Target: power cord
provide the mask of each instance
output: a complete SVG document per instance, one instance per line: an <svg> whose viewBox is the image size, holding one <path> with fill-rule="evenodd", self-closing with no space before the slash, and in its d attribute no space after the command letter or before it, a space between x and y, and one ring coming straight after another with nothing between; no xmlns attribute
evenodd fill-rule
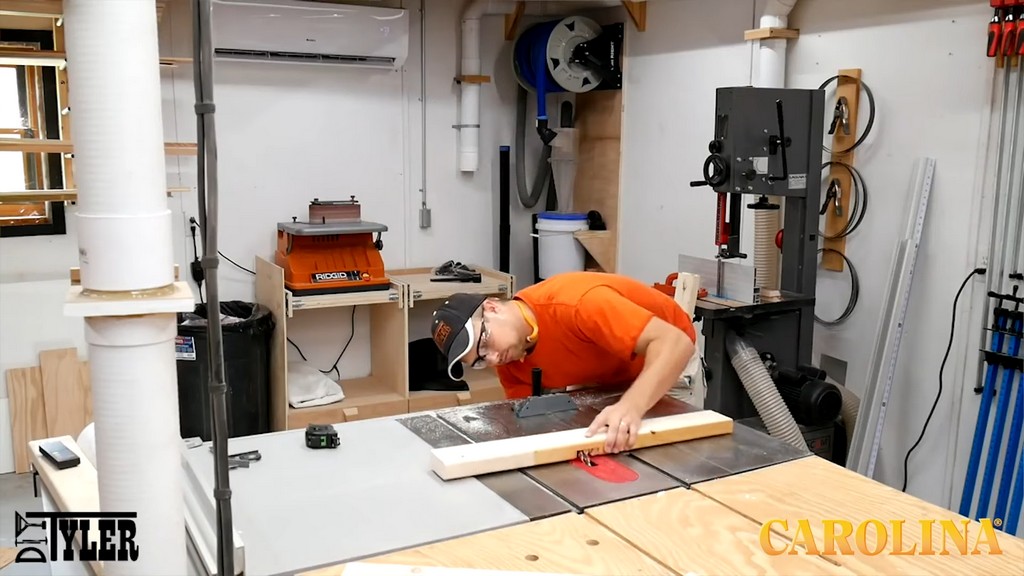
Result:
<svg viewBox="0 0 1024 576"><path fill-rule="evenodd" d="M930 410L917 440L911 447L906 454L904 461L903 474L903 479L901 491L906 492L908 481L908 471L909 459L912 453L918 446L922 440L925 434L943 391L943 372L951 350L955 332L955 325L956 313L958 301L964 289L973 276L977 274L982 275L986 274L986 268L980 267L971 271L961 284L955 296L952 309L952 317L949 338L946 350L940 367L938 379L938 390Z"/></svg>
<svg viewBox="0 0 1024 576"><path fill-rule="evenodd" d="M355 306L353 306L350 322L351 326L350 335L345 345L329 370L320 370L321 373L328 374L334 372L341 378L338 368L339 363L354 337L355 327ZM191 273L200 290L200 298L202 303L202 283L204 279L203 271L199 260L197 256L191 264ZM193 216L189 220L191 227L194 253L198 255L198 250L196 246L196 229L201 227ZM218 255L238 268L250 274L255 276L255 272L237 263L218 250ZM293 346L303 360L308 362L307 358L304 354L299 346L289 337L286 341Z"/></svg>
<svg viewBox="0 0 1024 576"><path fill-rule="evenodd" d="M194 217L190 219L194 258L190 265L191 275L198 288L201 304L205 304L203 296L202 284L205 279L205 274L201 263L197 245L196 236L197 224Z"/></svg>
<svg viewBox="0 0 1024 576"><path fill-rule="evenodd" d="M241 270L255 276L255 272L239 264L226 256L218 250L217 254ZM192 227L193 235L193 242L195 246L195 230L197 227L202 230L195 218L196 217L190 217L189 221ZM193 268L193 277L195 277L195 268L197 260L192 264Z"/></svg>
<svg viewBox="0 0 1024 576"><path fill-rule="evenodd" d="M346 343L330 369L326 370L318 370L324 374L335 372L340 380L341 377L338 368L340 361L354 338L355 328L355 318L356 306L351 306L352 310L350 318L350 335ZM287 338L288 343L292 345L299 354L303 361L308 362L308 358L304 354L299 346L289 338Z"/></svg>

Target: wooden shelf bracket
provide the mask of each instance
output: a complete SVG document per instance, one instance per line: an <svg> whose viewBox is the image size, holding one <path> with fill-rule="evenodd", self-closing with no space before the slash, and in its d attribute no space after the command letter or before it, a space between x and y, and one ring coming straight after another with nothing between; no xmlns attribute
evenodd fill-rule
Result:
<svg viewBox="0 0 1024 576"><path fill-rule="evenodd" d="M834 111L834 121L828 123L826 131L834 129L832 136L830 173L824 183L826 191L833 187L838 193L835 198L828 196L828 192L823 192L822 203L826 204L823 248L834 250L835 252L826 251L822 253L822 267L827 270L838 272L844 271L845 237L829 238L838 235L848 224L850 213L851 197L853 193L853 174L841 164L854 167L855 151L851 149L858 137L857 130L861 69L843 69L838 71L838 75L834 98L830 109Z"/></svg>
<svg viewBox="0 0 1024 576"><path fill-rule="evenodd" d="M622 0L622 4L628 13L638 31L642 32L646 31L646 26L647 2L644 0L629 1L631 0Z"/></svg>

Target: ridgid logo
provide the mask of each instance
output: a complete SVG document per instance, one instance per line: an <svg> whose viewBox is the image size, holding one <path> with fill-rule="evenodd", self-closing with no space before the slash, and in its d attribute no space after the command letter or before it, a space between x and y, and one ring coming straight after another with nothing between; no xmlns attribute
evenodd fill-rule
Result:
<svg viewBox="0 0 1024 576"><path fill-rule="evenodd" d="M819 526L806 519L791 521L784 519L772 519L762 525L760 532L760 543L764 552L770 555L794 554L831 555L959 555L1002 554L992 519L981 519L975 526L968 520L920 520L916 522L901 520L884 521L871 519L855 525L847 520L822 520Z"/></svg>
<svg viewBox="0 0 1024 576"><path fill-rule="evenodd" d="M18 550L14 563L38 563L64 561L137 561L140 549L135 542L137 513L131 512L119 513L97 512L27 512L23 515L15 512L15 546ZM75 542L77 538L81 549L76 551Z"/></svg>

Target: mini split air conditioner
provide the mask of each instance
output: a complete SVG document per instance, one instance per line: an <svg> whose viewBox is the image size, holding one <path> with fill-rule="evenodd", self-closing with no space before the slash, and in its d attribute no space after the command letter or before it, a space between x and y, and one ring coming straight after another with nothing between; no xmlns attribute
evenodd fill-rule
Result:
<svg viewBox="0 0 1024 576"><path fill-rule="evenodd" d="M400 68L407 58L409 39L409 15L407 10L298 0L214 0L212 4L212 41L215 58L225 60L352 66L383 68Z"/></svg>

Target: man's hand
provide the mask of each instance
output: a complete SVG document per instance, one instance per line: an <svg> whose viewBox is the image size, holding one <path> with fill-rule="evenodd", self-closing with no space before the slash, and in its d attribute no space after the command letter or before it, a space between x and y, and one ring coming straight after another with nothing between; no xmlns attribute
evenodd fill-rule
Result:
<svg viewBox="0 0 1024 576"><path fill-rule="evenodd" d="M635 445L642 419L645 410L627 401L621 400L615 404L604 408L586 431L585 436L589 438L602 431L606 431L607 435L604 449L605 453L617 453L621 451L632 449Z"/></svg>

